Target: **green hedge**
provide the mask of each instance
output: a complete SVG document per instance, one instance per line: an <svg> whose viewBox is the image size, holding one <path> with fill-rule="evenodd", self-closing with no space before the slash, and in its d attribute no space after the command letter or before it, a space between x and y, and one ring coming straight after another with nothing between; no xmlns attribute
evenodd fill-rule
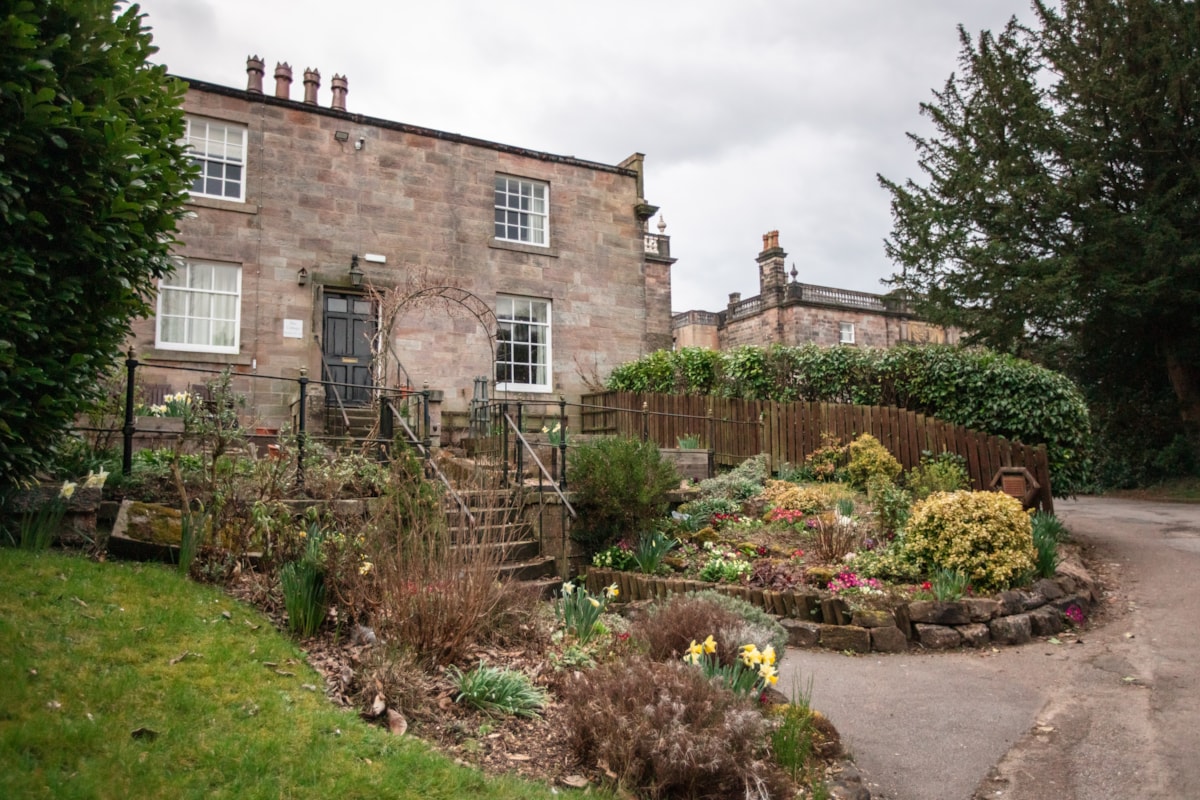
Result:
<svg viewBox="0 0 1200 800"><path fill-rule="evenodd" d="M939 345L903 346L886 349L847 347L824 348L811 344L799 346L743 347L724 352L695 348L656 352L614 369L606 387L616 391L693 394L786 402L797 400L900 407L973 429L1029 444L1046 444L1055 494L1062 496L1082 491L1090 481L1089 445L1091 437L1087 403L1078 389L1067 377L1018 358L984 349Z"/></svg>

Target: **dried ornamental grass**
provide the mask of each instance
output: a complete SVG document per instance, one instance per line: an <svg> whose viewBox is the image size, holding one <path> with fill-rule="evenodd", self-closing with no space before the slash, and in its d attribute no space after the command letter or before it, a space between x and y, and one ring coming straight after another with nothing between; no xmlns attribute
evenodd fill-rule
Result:
<svg viewBox="0 0 1200 800"><path fill-rule="evenodd" d="M778 768L768 760L767 739L771 727L751 701L719 686L700 671L679 661L660 663L634 659L583 673L564 688L563 701L570 712L570 742L575 754L586 763L603 769L623 788L652 798L788 797L794 791Z"/></svg>

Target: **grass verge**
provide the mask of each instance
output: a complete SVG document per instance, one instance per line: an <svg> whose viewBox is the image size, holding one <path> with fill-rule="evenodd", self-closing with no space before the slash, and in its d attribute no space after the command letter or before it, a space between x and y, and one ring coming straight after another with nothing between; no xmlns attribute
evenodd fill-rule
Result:
<svg viewBox="0 0 1200 800"><path fill-rule="evenodd" d="M99 564L71 555L26 552L0 548L0 731L0 797L47 798L139 797L150 798L380 798L551 798L550 789L515 779L494 779L456 765L417 739L395 737L326 702L318 675L304 663L302 651L277 633L265 617L214 589L187 581L169 567L119 563Z"/></svg>

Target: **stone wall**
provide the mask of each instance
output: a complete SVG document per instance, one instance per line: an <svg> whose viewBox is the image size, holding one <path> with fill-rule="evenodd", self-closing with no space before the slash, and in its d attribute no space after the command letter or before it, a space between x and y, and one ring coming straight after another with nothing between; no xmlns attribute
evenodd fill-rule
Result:
<svg viewBox="0 0 1200 800"><path fill-rule="evenodd" d="M812 590L776 591L726 584L712 584L700 581L647 576L628 572L594 568L587 571L586 586L593 594L616 582L623 602L664 599L672 594L710 589L750 602L779 617L788 634L791 647L816 647L855 652L902 652L914 647L933 649L1023 644L1035 636L1053 635L1064 630L1067 609L1076 606L1085 614L1099 598L1098 589L1089 574L1081 568L1068 565L1053 579L1042 579L1026 589L1007 591L990 598L970 598L954 602L922 601L900 603L886 609L852 608L845 600Z"/></svg>

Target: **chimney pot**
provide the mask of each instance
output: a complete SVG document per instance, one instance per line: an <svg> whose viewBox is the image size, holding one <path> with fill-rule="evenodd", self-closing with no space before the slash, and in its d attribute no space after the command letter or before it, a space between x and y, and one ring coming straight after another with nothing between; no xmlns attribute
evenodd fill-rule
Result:
<svg viewBox="0 0 1200 800"><path fill-rule="evenodd" d="M317 95L320 85L320 74L318 70L306 68L304 75L304 103L312 105L317 105Z"/></svg>
<svg viewBox="0 0 1200 800"><path fill-rule="evenodd" d="M276 83L275 94L276 98L289 99L290 93L290 86L292 82L292 68L285 62L277 62L277 64L274 75Z"/></svg>
<svg viewBox="0 0 1200 800"><path fill-rule="evenodd" d="M332 100L331 107L336 110L346 111L346 96L348 92L348 80L346 76L335 74L331 81Z"/></svg>
<svg viewBox="0 0 1200 800"><path fill-rule="evenodd" d="M247 91L258 94L263 94L264 61L257 55L247 57L246 67L248 79Z"/></svg>
<svg viewBox="0 0 1200 800"><path fill-rule="evenodd" d="M729 294L729 299L728 303L731 307L741 302L741 292L733 292Z"/></svg>

